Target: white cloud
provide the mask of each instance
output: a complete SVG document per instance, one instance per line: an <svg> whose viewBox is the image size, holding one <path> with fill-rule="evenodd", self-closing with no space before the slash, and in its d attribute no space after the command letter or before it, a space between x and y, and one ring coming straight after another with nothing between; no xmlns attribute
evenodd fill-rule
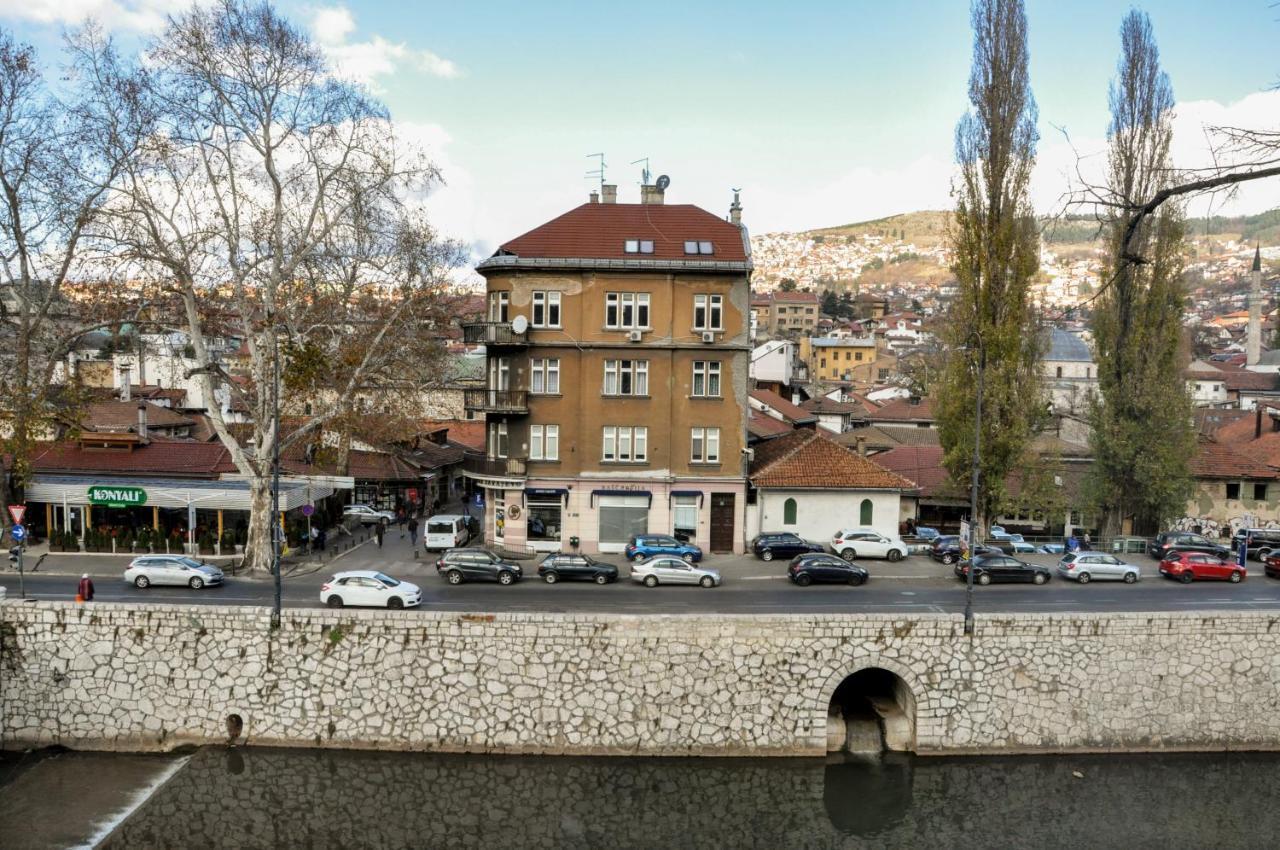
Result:
<svg viewBox="0 0 1280 850"><path fill-rule="evenodd" d="M190 8L191 0L0 0L0 17L46 24L79 25L92 17L108 30L119 30L156 31L164 25L167 15Z"/></svg>
<svg viewBox="0 0 1280 850"><path fill-rule="evenodd" d="M412 48L403 42L393 42L377 34L364 41L350 41L356 25L354 16L346 6L331 6L314 9L311 19L311 30L317 41L342 76L376 88L377 77L390 75L406 65L447 80L459 76L460 72L455 63L428 50Z"/></svg>

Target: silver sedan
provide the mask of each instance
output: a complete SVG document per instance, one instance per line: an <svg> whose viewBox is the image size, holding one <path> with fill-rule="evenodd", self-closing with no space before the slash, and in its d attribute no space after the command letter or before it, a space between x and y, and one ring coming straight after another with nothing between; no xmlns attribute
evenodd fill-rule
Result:
<svg viewBox="0 0 1280 850"><path fill-rule="evenodd" d="M642 562L633 564L631 568L631 579L642 583L648 587L654 587L660 584L678 584L699 585L708 588L720 585L721 577L718 571L687 563L679 558L670 556L657 556Z"/></svg>
<svg viewBox="0 0 1280 850"><path fill-rule="evenodd" d="M1127 563L1107 553L1086 551L1066 554L1061 558L1057 566L1057 573L1062 577L1084 584L1094 580L1114 580L1133 583L1141 579L1139 566Z"/></svg>
<svg viewBox="0 0 1280 850"><path fill-rule="evenodd" d="M168 585L187 586L198 591L207 586L221 584L224 580L224 572L217 567L188 557L173 555L149 555L134 558L124 575L125 580L141 590L153 585Z"/></svg>

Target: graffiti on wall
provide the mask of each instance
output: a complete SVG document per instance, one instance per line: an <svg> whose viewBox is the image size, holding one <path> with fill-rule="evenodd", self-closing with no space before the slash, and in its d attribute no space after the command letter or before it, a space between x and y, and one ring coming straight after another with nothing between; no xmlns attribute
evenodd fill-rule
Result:
<svg viewBox="0 0 1280 850"><path fill-rule="evenodd" d="M1211 537L1228 537L1233 536L1242 529L1253 528L1280 529L1280 522L1272 519L1261 523L1255 515L1248 514L1231 518L1225 522L1207 517L1185 516L1173 523L1171 530L1198 533Z"/></svg>

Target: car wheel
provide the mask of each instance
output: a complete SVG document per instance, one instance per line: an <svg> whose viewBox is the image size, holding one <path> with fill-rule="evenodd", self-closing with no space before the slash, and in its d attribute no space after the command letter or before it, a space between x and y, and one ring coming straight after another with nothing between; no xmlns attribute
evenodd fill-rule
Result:
<svg viewBox="0 0 1280 850"><path fill-rule="evenodd" d="M802 587L808 587L812 582L812 578L807 574L801 573L796 577L795 582L798 585Z"/></svg>
<svg viewBox="0 0 1280 850"><path fill-rule="evenodd" d="M498 583L502 585L511 585L514 581L514 575L508 571L503 571L498 574Z"/></svg>
<svg viewBox="0 0 1280 850"><path fill-rule="evenodd" d="M645 577L643 582L645 586L652 588L658 586L658 579L654 575L650 575Z"/></svg>
<svg viewBox="0 0 1280 850"><path fill-rule="evenodd" d="M1194 575L1189 569L1179 576L1181 582L1185 584L1193 583L1194 579Z"/></svg>
<svg viewBox="0 0 1280 850"><path fill-rule="evenodd" d="M695 560L693 553L686 553L680 557L687 563L692 564L696 561Z"/></svg>
<svg viewBox="0 0 1280 850"><path fill-rule="evenodd" d="M943 565L950 565L954 563L956 559L954 555L949 553L943 555L942 560Z"/></svg>
<svg viewBox="0 0 1280 850"><path fill-rule="evenodd" d="M1243 575L1241 571L1237 570L1231 573L1229 580L1233 583L1239 583L1243 579Z"/></svg>
<svg viewBox="0 0 1280 850"><path fill-rule="evenodd" d="M699 583L703 588L710 588L714 586L714 580L709 576L703 576Z"/></svg>
<svg viewBox="0 0 1280 850"><path fill-rule="evenodd" d="M326 603L329 608L342 608L344 603L341 597L335 594L329 597Z"/></svg>
<svg viewBox="0 0 1280 850"><path fill-rule="evenodd" d="M854 586L860 586L867 582L867 577L862 574L855 574L850 579L849 583Z"/></svg>
<svg viewBox="0 0 1280 850"><path fill-rule="evenodd" d="M632 558L633 563L640 563L644 561L647 557L642 553L636 553Z"/></svg>
<svg viewBox="0 0 1280 850"><path fill-rule="evenodd" d="M594 580L596 584L601 585L608 583L608 576L602 573L595 576Z"/></svg>
<svg viewBox="0 0 1280 850"><path fill-rule="evenodd" d="M453 585L458 585L462 583L463 577L459 571L456 570L452 570L448 572L446 577L448 582Z"/></svg>
<svg viewBox="0 0 1280 850"><path fill-rule="evenodd" d="M150 585L150 580L145 576L137 576L134 581L134 586L140 589L147 589Z"/></svg>
<svg viewBox="0 0 1280 850"><path fill-rule="evenodd" d="M1034 576L1033 581L1035 584L1040 585L1045 584L1048 580L1048 576L1043 573L1037 572Z"/></svg>
<svg viewBox="0 0 1280 850"><path fill-rule="evenodd" d="M980 585L989 585L991 580L990 575L985 573L983 573L976 576L976 582Z"/></svg>
<svg viewBox="0 0 1280 850"><path fill-rule="evenodd" d="M558 581L558 577L557 573L553 572L547 572L544 576L544 581L549 584L554 584Z"/></svg>
<svg viewBox="0 0 1280 850"><path fill-rule="evenodd" d="M851 548L848 548L841 551L840 556L847 562L853 562L856 557L856 551Z"/></svg>
<svg viewBox="0 0 1280 850"><path fill-rule="evenodd" d="M765 549L761 554L761 559L765 561L773 561L773 554L771 550Z"/></svg>
<svg viewBox="0 0 1280 850"><path fill-rule="evenodd" d="M397 596L393 596L388 599L387 606L390 609L396 610L403 609L404 606L404 602L402 598Z"/></svg>
<svg viewBox="0 0 1280 850"><path fill-rule="evenodd" d="M1087 572L1083 572L1077 575L1078 582L1082 584L1086 584L1090 582L1091 578L1090 574Z"/></svg>
<svg viewBox="0 0 1280 850"><path fill-rule="evenodd" d="M190 588L194 590L201 590L204 586L204 580L198 577L192 577L188 583Z"/></svg>
<svg viewBox="0 0 1280 850"><path fill-rule="evenodd" d="M1267 557L1271 554L1271 549L1260 549L1257 554L1257 560L1261 562L1265 562Z"/></svg>
<svg viewBox="0 0 1280 850"><path fill-rule="evenodd" d="M903 559L903 554L898 550L894 549L890 550L887 557L890 562L897 562Z"/></svg>
<svg viewBox="0 0 1280 850"><path fill-rule="evenodd" d="M1124 577L1123 581L1130 584L1135 583L1138 579L1137 573L1131 572L1127 572Z"/></svg>

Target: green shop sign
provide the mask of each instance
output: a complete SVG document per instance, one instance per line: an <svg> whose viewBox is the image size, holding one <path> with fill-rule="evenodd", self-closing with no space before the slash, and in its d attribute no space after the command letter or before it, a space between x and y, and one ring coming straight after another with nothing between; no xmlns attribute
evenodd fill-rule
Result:
<svg viewBox="0 0 1280 850"><path fill-rule="evenodd" d="M147 500L146 492L142 488L134 487L102 486L93 486L88 489L88 500L90 505L120 508L144 505Z"/></svg>

